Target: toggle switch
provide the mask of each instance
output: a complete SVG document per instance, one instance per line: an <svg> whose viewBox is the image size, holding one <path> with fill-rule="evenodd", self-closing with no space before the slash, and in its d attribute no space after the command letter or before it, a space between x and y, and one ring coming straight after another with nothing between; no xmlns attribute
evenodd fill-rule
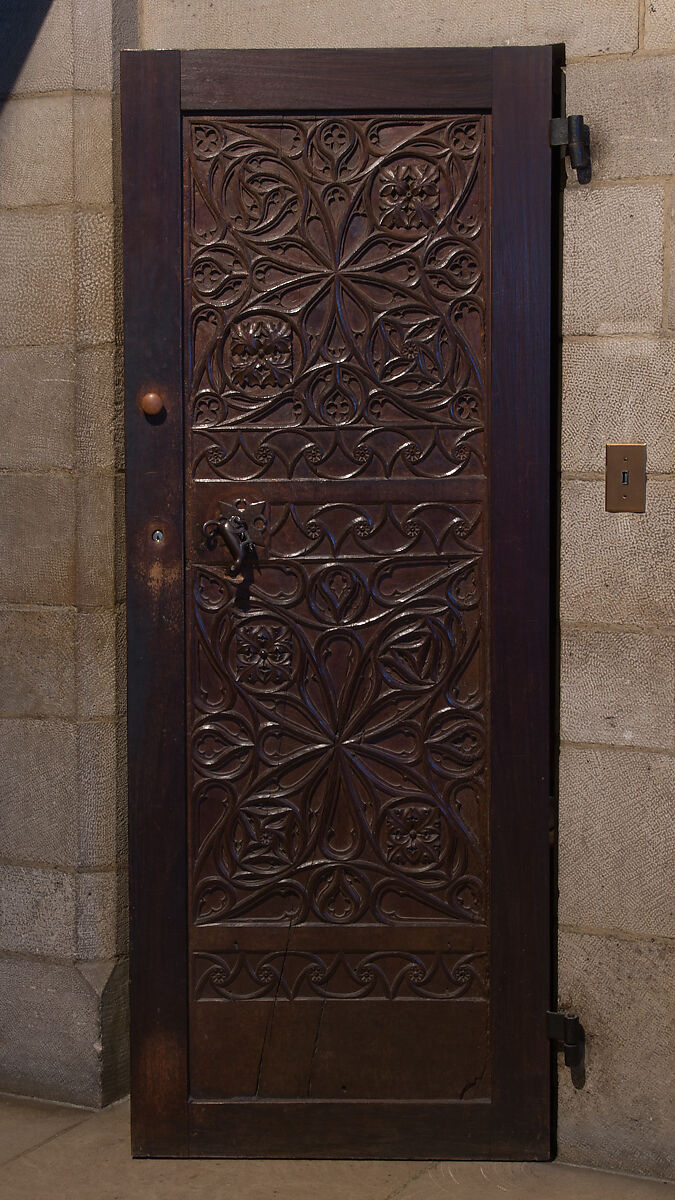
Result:
<svg viewBox="0 0 675 1200"><path fill-rule="evenodd" d="M610 512L644 512L646 508L646 444L623 444L607 443L606 448L606 494L605 509Z"/></svg>

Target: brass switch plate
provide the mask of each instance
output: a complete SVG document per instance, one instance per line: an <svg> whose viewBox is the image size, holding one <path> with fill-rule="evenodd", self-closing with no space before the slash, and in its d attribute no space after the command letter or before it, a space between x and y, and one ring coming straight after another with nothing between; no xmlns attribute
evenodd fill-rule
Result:
<svg viewBox="0 0 675 1200"><path fill-rule="evenodd" d="M644 512L646 508L646 444L623 444L607 443L606 448L606 512Z"/></svg>

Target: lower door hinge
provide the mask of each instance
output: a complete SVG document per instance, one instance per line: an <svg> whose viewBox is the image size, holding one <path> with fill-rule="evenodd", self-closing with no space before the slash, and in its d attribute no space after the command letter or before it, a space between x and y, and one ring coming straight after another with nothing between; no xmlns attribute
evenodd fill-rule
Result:
<svg viewBox="0 0 675 1200"><path fill-rule="evenodd" d="M579 184L590 184L592 174L590 150L590 133L588 125L584 123L583 115L572 115L570 116L551 119L549 136L551 147L563 147L568 154L572 168L576 170Z"/></svg>
<svg viewBox="0 0 675 1200"><path fill-rule="evenodd" d="M553 1011L547 1011L546 1016L547 1033L550 1040L560 1043L564 1053L565 1065L571 1068L578 1068L583 1062L584 1056L585 1034L579 1018L575 1016Z"/></svg>

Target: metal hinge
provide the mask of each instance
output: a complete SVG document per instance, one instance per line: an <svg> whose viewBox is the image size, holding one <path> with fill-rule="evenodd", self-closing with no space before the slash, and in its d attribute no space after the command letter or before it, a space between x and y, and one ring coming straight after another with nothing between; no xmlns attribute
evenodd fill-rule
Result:
<svg viewBox="0 0 675 1200"><path fill-rule="evenodd" d="M592 174L590 150L590 133L588 125L584 123L583 115L573 115L568 117L553 118L550 122L550 145L554 147L558 146L566 149L572 168L576 170L579 184L590 184Z"/></svg>
<svg viewBox="0 0 675 1200"><path fill-rule="evenodd" d="M550 1040L560 1043L564 1053L565 1065L571 1068L578 1068L583 1062L584 1056L585 1034L579 1018L559 1012L547 1011L546 1016L547 1034Z"/></svg>

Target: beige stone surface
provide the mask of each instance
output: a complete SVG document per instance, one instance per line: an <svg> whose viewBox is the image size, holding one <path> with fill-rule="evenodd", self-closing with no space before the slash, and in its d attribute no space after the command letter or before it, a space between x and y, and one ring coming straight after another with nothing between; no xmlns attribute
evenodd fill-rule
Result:
<svg viewBox="0 0 675 1200"><path fill-rule="evenodd" d="M99 1039L101 1035L101 996L74 964L60 964L0 957L0 994L4 997L0 1009L0 1089L51 1099L94 1106L101 1103L101 1068ZM42 1180L33 1187L32 1200L56 1200L52 1182ZM63 1193L64 1200L73 1200L72 1193ZM0 1192L6 1200L3 1181Z"/></svg>
<svg viewBox="0 0 675 1200"><path fill-rule="evenodd" d="M673 638L662 634L650 634L563 629L561 640L561 690L560 715L562 740L653 748L672 749L674 745L673 710L673 673L675 659Z"/></svg>
<svg viewBox="0 0 675 1200"><path fill-rule="evenodd" d="M430 1164L417 1162L162 1160L132 1160L129 1151L129 1112L127 1100L94 1115L85 1115L82 1123L23 1155L0 1174L3 1200L37 1200L35 1190L47 1189L39 1200L157 1200L209 1200L213 1198L251 1200L377 1200L504 1200L563 1200L671 1200L672 1190L657 1181L588 1170L554 1163L497 1163L461 1162ZM31 1122L30 1110L24 1106L10 1115L23 1141L35 1137L40 1124ZM73 1110L56 1109L66 1118Z"/></svg>
<svg viewBox="0 0 675 1200"><path fill-rule="evenodd" d="M632 0L601 0L596 4L579 4L571 0L525 0L517 4L501 4L496 0L486 0L479 8L465 0L450 5L437 0L411 5L403 0L375 0L367 5L351 0L339 6L327 0L302 0L282 8L265 0L224 0L218 5L209 0L141 0L139 24L142 48L369 46L537 44L566 41L568 55L588 55L637 49L637 10Z"/></svg>
<svg viewBox="0 0 675 1200"><path fill-rule="evenodd" d="M667 293L665 308L665 323L670 330L675 329L675 187L671 180L670 189L670 200L669 259L669 277L664 280L664 287Z"/></svg>
<svg viewBox="0 0 675 1200"><path fill-rule="evenodd" d="M124 431L121 354L114 345L103 345L84 349L78 352L77 365L76 433L78 464L83 469L122 470L124 459Z"/></svg>
<svg viewBox="0 0 675 1200"><path fill-rule="evenodd" d="M609 178L616 179L669 174L675 170L675 107L672 102L673 80L675 76L675 56L664 55L652 57L571 63L567 69L567 112L582 112L592 132L591 145L593 176L597 179Z"/></svg>
<svg viewBox="0 0 675 1200"><path fill-rule="evenodd" d="M646 442L648 472L663 472L675 470L675 406L672 401L675 388L675 340L667 338L653 339L613 339L596 338L586 341L565 341L563 345L562 374L562 433L561 460L563 469L570 471L605 471L605 446L607 442Z"/></svg>
<svg viewBox="0 0 675 1200"><path fill-rule="evenodd" d="M77 620L77 689L78 715L82 718L113 717L117 710L116 687L117 665L125 651L123 640L124 632L114 610L79 613Z"/></svg>
<svg viewBox="0 0 675 1200"><path fill-rule="evenodd" d="M670 234L669 238L670 264L669 277L664 282L664 287L667 291L667 301L665 301L665 323L669 329L675 329L675 187L672 180L670 186Z"/></svg>
<svg viewBox="0 0 675 1200"><path fill-rule="evenodd" d="M89 473L78 478L78 545L77 568L77 598L79 606L99 606L112 607L115 603L115 481L113 475Z"/></svg>
<svg viewBox="0 0 675 1200"><path fill-rule="evenodd" d="M3 251L0 257L0 339L3 345L36 345L69 341L74 331L73 246L72 213L65 211L27 211L0 211L0 245Z"/></svg>
<svg viewBox="0 0 675 1200"><path fill-rule="evenodd" d="M664 193L661 184L618 184L611 186L568 189L565 194L563 252L563 332L570 334L648 332L660 329L662 320L663 226Z"/></svg>
<svg viewBox="0 0 675 1200"><path fill-rule="evenodd" d="M650 754L624 749L563 746L561 750L559 812L559 919L562 924L609 929L637 935L675 937L675 897L672 886L672 865L675 860L675 759L665 754Z"/></svg>
<svg viewBox="0 0 675 1200"><path fill-rule="evenodd" d="M113 218L110 213L86 211L76 214L77 304L77 335L82 344L89 345L114 341L115 333L114 308L114 284L113 247L114 243Z"/></svg>
<svg viewBox="0 0 675 1200"><path fill-rule="evenodd" d="M0 207L69 203L73 197L72 140L73 136L72 105L70 96L27 97L7 100L0 109Z"/></svg>
<svg viewBox="0 0 675 1200"><path fill-rule="evenodd" d="M73 128L74 188L76 200L83 204L95 206L109 206L113 200L112 134L112 103L110 95L80 95L76 94L73 99Z"/></svg>
<svg viewBox="0 0 675 1200"><path fill-rule="evenodd" d="M128 884L125 876L120 876L116 870L93 873L81 873L77 879L77 957L79 961L110 959L128 951L128 905L126 899Z"/></svg>
<svg viewBox="0 0 675 1200"><path fill-rule="evenodd" d="M119 49L134 48L138 45L137 26L137 0L85 0L73 0L74 68L75 87L79 89L108 90L118 85Z"/></svg>
<svg viewBox="0 0 675 1200"><path fill-rule="evenodd" d="M54 605L72 605L75 597L75 499L73 478L66 474L8 474L0 474L0 560L4 564L0 584L0 600L28 604L43 602Z"/></svg>
<svg viewBox="0 0 675 1200"><path fill-rule="evenodd" d="M672 1132L675 1122L672 1045L675 1032L675 1010L672 1005L674 954L673 943L628 941L566 932L561 935L559 945L559 994L562 1007L579 1015L587 1035L585 1088L577 1090L572 1086L569 1070L559 1075L559 1116L558 1145L561 1158L612 1168L628 1160L637 1172L673 1179L674 1165Z"/></svg>
<svg viewBox="0 0 675 1200"><path fill-rule="evenodd" d="M73 716L75 711L74 637L75 619L72 610L52 608L35 608L20 610L0 610L0 715L10 717L33 716Z"/></svg>
<svg viewBox="0 0 675 1200"><path fill-rule="evenodd" d="M630 625L640 628L652 626L672 627L675 620L675 485L674 481L650 479L647 485L647 509L645 513L611 513L605 511L605 486L603 481L563 480L561 488L561 580L560 611L562 621Z"/></svg>
<svg viewBox="0 0 675 1200"><path fill-rule="evenodd" d="M675 5L674 0L646 0L645 7L644 45L646 49L655 50L675 45Z"/></svg>
<svg viewBox="0 0 675 1200"><path fill-rule="evenodd" d="M96 4L88 0L72 0L73 10L74 72L75 87L80 90L112 89L112 18L113 0L97 0Z"/></svg>
<svg viewBox="0 0 675 1200"><path fill-rule="evenodd" d="M0 1097L0 1166L41 1144L88 1118L88 1114L84 1110L53 1104L4 1097Z"/></svg>
<svg viewBox="0 0 675 1200"><path fill-rule="evenodd" d="M0 426L2 430L0 441L0 467L19 470L72 466L74 461L75 423L75 388L74 355L69 347L44 346L0 349Z"/></svg>
<svg viewBox="0 0 675 1200"><path fill-rule="evenodd" d="M71 0L55 0L48 6L29 6L20 0L10 0L0 7L0 45L17 47L29 44L30 48L17 77L15 77L16 59L13 53L4 52L0 57L0 94L5 95L11 90L19 93L65 89L73 85L73 64ZM38 29L33 27L36 22L35 11L43 11L48 9Z"/></svg>
<svg viewBox="0 0 675 1200"><path fill-rule="evenodd" d="M672 1200L672 1195L664 1195L663 1184L652 1180L642 1180L619 1175L588 1171L583 1168L556 1163L465 1163L445 1162L426 1166L407 1186L391 1195L387 1200L527 1200L612 1200L654 1200L659 1196L664 1200Z"/></svg>
<svg viewBox="0 0 675 1200"><path fill-rule="evenodd" d="M0 865L0 951L4 951L70 958L76 952L76 924L75 917L76 881L74 875L58 871L19 866Z"/></svg>
<svg viewBox="0 0 675 1200"><path fill-rule="evenodd" d="M83 722L78 731L79 759L79 859L82 865L91 867L112 866L125 863L127 856L126 766L123 752L123 729L112 720Z"/></svg>
<svg viewBox="0 0 675 1200"><path fill-rule="evenodd" d="M110 971L107 977L100 975L102 981L100 1014L102 1051L101 1056L101 1091L102 1101L105 1105L129 1092L129 964L125 957L107 965ZM104 964L81 965L82 972L94 969L100 970Z"/></svg>
<svg viewBox="0 0 675 1200"><path fill-rule="evenodd" d="M3 765L0 804L0 842L2 859L48 863L57 866L75 866L78 858L78 786L76 733L74 724L61 720L2 719L0 723L0 761Z"/></svg>

